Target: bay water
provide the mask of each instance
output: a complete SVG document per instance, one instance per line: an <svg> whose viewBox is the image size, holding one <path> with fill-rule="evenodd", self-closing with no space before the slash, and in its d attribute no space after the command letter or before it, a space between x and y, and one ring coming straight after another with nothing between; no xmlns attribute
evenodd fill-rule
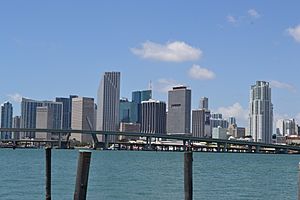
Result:
<svg viewBox="0 0 300 200"><path fill-rule="evenodd" d="M297 187L299 155L272 155L258 154L220 153L194 153L193 171L194 193L194 199L206 200L297 200ZM92 155L87 200L157 200L184 200L183 179L183 160L184 154L180 152L150 152L128 151L92 151ZM45 151L41 149L0 149L0 200L40 200L45 199ZM72 200L74 192L78 154L78 150L52 150L52 200Z"/></svg>

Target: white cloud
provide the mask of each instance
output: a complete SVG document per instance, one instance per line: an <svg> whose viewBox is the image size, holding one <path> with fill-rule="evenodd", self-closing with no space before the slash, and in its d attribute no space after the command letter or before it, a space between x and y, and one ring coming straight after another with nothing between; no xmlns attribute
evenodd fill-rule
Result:
<svg viewBox="0 0 300 200"><path fill-rule="evenodd" d="M249 9L248 11L248 15L254 18L260 18L260 14L254 9Z"/></svg>
<svg viewBox="0 0 300 200"><path fill-rule="evenodd" d="M237 123L243 126L247 126L249 114L249 110L248 109L244 109L241 105L241 104L237 102L230 106L226 107L221 107L219 108L214 112L223 114L223 118L235 117L237 119Z"/></svg>
<svg viewBox="0 0 300 200"><path fill-rule="evenodd" d="M297 26L288 28L287 31L289 35L293 37L295 41L300 43L300 25Z"/></svg>
<svg viewBox="0 0 300 200"><path fill-rule="evenodd" d="M22 101L22 95L18 93L13 93L15 94L9 94L6 96L10 99L9 100L14 102L19 103Z"/></svg>
<svg viewBox="0 0 300 200"><path fill-rule="evenodd" d="M144 43L143 43L141 48L132 48L131 51L132 53L145 59L173 62L194 61L200 59L202 55L202 51L199 49L191 46L181 41L169 42L165 44L160 44L149 41L148 41Z"/></svg>
<svg viewBox="0 0 300 200"><path fill-rule="evenodd" d="M230 15L227 16L227 21L232 24L236 24L238 21L234 16Z"/></svg>
<svg viewBox="0 0 300 200"><path fill-rule="evenodd" d="M188 70L188 74L191 78L201 80L210 80L215 78L216 76L214 72L208 69L200 67L199 65L194 65Z"/></svg>
<svg viewBox="0 0 300 200"><path fill-rule="evenodd" d="M165 79L164 78L157 80L154 84L154 90L162 93L166 93L170 90L173 89L171 88L177 85L180 85L176 80L172 79Z"/></svg>
<svg viewBox="0 0 300 200"><path fill-rule="evenodd" d="M277 88L280 89L285 89L291 92L296 92L296 88L293 86L287 83L282 82L275 80L271 80L270 83L271 87Z"/></svg>

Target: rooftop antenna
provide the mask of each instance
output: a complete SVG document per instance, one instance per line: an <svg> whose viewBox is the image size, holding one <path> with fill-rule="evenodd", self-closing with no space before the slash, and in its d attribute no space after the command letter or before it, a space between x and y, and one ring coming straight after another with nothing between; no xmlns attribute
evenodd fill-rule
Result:
<svg viewBox="0 0 300 200"><path fill-rule="evenodd" d="M149 90L152 90L152 81L150 79L149 86Z"/></svg>

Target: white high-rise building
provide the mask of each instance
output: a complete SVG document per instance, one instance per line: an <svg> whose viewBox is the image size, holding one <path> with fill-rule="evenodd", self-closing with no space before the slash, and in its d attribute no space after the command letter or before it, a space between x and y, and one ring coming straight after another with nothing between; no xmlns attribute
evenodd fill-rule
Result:
<svg viewBox="0 0 300 200"><path fill-rule="evenodd" d="M297 127L295 120L296 119L281 119L276 122L276 129L277 135L282 136L298 135L297 130L298 132Z"/></svg>
<svg viewBox="0 0 300 200"><path fill-rule="evenodd" d="M97 120L97 130L104 131L117 131L119 128L119 121L120 93L120 72L105 72L100 83L98 94ZM115 136L108 136L108 141L111 142L115 140ZM100 137L100 141L104 141L104 137Z"/></svg>
<svg viewBox="0 0 300 200"><path fill-rule="evenodd" d="M250 99L250 104L249 108L250 112L249 117L249 132L255 142L271 143L272 139L273 125L273 105L271 99L271 89L269 83L264 81L257 81L256 84L251 86Z"/></svg>

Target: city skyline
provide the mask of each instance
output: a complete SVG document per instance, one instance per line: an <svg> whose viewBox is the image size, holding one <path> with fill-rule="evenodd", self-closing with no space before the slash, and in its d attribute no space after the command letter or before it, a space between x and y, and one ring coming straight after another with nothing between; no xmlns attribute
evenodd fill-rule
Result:
<svg viewBox="0 0 300 200"><path fill-rule="evenodd" d="M300 97L298 89L300 82L296 73L300 64L298 57L300 49L299 36L300 15L297 9L300 5L298 1L292 1L287 5L272 1L272 3L255 1L247 2L238 2L234 1L220 2L217 8L213 2L207 1L202 2L192 1L188 4L172 1L172 10L167 2L156 3L152 2L142 3L135 1L136 7L121 1L116 7L111 2L93 2L89 5L77 2L70 8L66 2L53 2L46 5L37 3L33 6L21 1L19 8L10 2L0 2L0 18L11 20L1 22L4 30L0 33L1 51L3 57L0 61L2 76L0 80L1 89L0 94L0 102L9 101L13 103L15 113L20 115L20 96L42 100L47 100L71 94L96 98L99 76L105 71L119 71L123 74L121 82L121 97L130 97L132 91L148 89L151 80L154 98L167 102L167 91L172 86L179 84L187 85L193 90L192 109L198 108L200 97L207 96L210 100L210 111L223 113L224 117L235 114L238 122L246 127L247 123L250 86L257 80L269 81L272 88L275 120L279 118L296 118L299 123L300 109L297 101ZM111 16L112 11L117 14ZM65 9L69 11L66 16Z"/></svg>

